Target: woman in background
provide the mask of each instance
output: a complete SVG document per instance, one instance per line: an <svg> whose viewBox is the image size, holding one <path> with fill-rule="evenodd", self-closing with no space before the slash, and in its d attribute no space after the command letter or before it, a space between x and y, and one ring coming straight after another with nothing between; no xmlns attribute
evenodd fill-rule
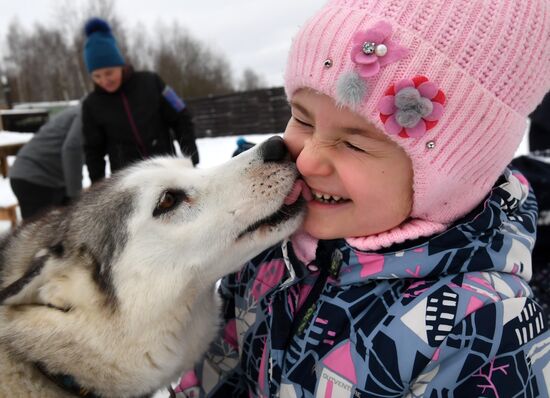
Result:
<svg viewBox="0 0 550 398"><path fill-rule="evenodd" d="M85 25L86 40L84 50L84 61L96 88L85 99L83 105L83 125L85 157L92 183L105 178L105 154L109 157L111 173L135 161L157 155L176 153L173 141L177 140L184 155L192 158L193 164L197 164L199 159L191 116L184 102L178 96L172 88L165 84L156 73L144 71L135 71L125 61L107 22L98 18L92 18Z"/></svg>

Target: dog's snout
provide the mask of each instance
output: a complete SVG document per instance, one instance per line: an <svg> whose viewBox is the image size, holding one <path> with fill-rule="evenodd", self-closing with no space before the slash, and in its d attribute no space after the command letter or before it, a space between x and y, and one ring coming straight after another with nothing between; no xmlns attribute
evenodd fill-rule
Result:
<svg viewBox="0 0 550 398"><path fill-rule="evenodd" d="M286 161L290 159L290 155L288 150L283 140L280 136L273 136L261 144L260 151L260 155L264 162L277 162Z"/></svg>

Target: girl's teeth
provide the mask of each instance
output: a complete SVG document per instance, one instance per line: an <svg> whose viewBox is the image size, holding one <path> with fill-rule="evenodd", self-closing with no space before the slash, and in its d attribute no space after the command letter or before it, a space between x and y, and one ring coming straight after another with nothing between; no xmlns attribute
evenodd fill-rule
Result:
<svg viewBox="0 0 550 398"><path fill-rule="evenodd" d="M313 192L313 195L316 200L319 201L326 203L328 202L332 203L336 203L339 202L343 200L343 198L339 196L326 194L317 192Z"/></svg>

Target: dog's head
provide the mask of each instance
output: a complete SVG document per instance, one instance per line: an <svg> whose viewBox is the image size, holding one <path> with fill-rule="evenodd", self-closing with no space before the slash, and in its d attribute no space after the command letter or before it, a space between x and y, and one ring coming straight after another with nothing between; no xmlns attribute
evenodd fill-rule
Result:
<svg viewBox="0 0 550 398"><path fill-rule="evenodd" d="M103 389L94 390L125 396L125 387L135 393L143 393L159 386L136 387L145 382L163 382L176 374L161 374L182 369L164 369L167 353L159 355L151 345L166 344L167 335L176 346L178 334L188 321L178 318L181 313L192 312L192 306L209 294L215 281L224 275L237 271L244 262L293 232L302 221L304 207L297 195L297 172L281 140L277 136L220 166L208 169L193 169L186 159L156 158L139 163L119 173L85 193L79 201L66 210L55 210L41 219L22 227L4 245L0 270L0 343L6 344L10 351L24 360L39 362L52 372L74 375L81 384L99 383ZM147 375L131 373L134 350L138 357L153 364ZM165 327L172 316L183 326ZM178 361L179 350L170 361ZM134 348L143 345L143 352Z"/></svg>
<svg viewBox="0 0 550 398"><path fill-rule="evenodd" d="M154 159L129 170L121 176L121 184L124 190L139 198L128 223L128 234L132 239L124 256L137 256L128 259L129 265L123 269L132 273L133 263L144 257L153 257L156 267L152 272L158 272L160 264L170 267L179 267L184 258L188 268L193 268L207 281L211 282L228 273L233 272L246 260L251 258L267 247L271 246L295 230L301 221L303 207L301 201L285 204L285 199L290 193L298 175L294 164L289 160L284 145L279 137L275 137L256 149L244 153L231 161L215 168L199 170L184 167L181 160L166 158Z"/></svg>

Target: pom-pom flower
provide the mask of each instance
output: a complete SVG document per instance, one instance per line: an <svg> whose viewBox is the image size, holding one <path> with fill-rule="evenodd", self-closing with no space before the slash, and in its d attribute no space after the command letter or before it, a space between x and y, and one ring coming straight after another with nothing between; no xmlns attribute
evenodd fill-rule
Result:
<svg viewBox="0 0 550 398"><path fill-rule="evenodd" d="M358 67L358 72L360 76L364 78L371 77L377 74L381 67L404 58L409 51L404 47L391 40L391 36L393 31L392 27L388 22L382 21L378 21L373 27L362 32L357 32L353 38L353 46L351 52L351 59Z"/></svg>
<svg viewBox="0 0 550 398"><path fill-rule="evenodd" d="M385 94L378 103L378 109L380 113L380 118L384 125L385 129L388 134L395 135L405 138L411 137L416 138L420 137L435 126L443 113L445 101L445 95L434 83L429 81L427 77L423 76L417 76L411 79L404 79L389 87Z"/></svg>
<svg viewBox="0 0 550 398"><path fill-rule="evenodd" d="M367 86L365 81L358 75L356 71L351 71L341 74L337 81L336 88L336 96L338 105L344 105L349 107L354 110L360 107L364 99L367 92Z"/></svg>

